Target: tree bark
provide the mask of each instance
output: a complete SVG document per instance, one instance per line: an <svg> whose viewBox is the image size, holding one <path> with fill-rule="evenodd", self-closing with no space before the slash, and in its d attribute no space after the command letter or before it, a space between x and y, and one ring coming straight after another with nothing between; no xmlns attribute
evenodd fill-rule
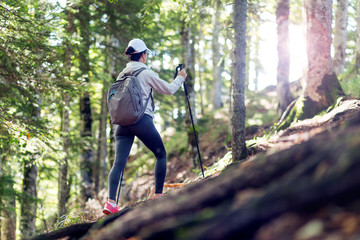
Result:
<svg viewBox="0 0 360 240"><path fill-rule="evenodd" d="M5 179L9 176L5 176L2 171L2 157L1 155L2 153L0 148L0 201L1 205L0 210L0 238L3 240L16 240L16 203L14 187L14 183L12 179Z"/></svg>
<svg viewBox="0 0 360 240"><path fill-rule="evenodd" d="M277 24L278 46L277 44L278 54L277 81L277 88L278 110L278 116L280 117L285 111L288 106L293 100L290 90L289 79L289 67L290 63L289 44L289 0L277 0L277 7L276 14Z"/></svg>
<svg viewBox="0 0 360 240"><path fill-rule="evenodd" d="M346 50L347 36L347 29L348 7L348 0L338 0L337 3L336 16L336 20L334 32L334 50L335 50L333 59L334 63L334 70L337 75L338 75L343 72L345 65Z"/></svg>
<svg viewBox="0 0 360 240"><path fill-rule="evenodd" d="M97 149L95 162L93 168L94 186L94 190L97 194L104 186L104 181L105 179L104 170L103 170L106 165L105 161L107 150L107 140L106 136L107 118L107 108L106 104L107 90L105 89L107 85L104 79L104 87L102 91L101 107L99 121L99 130L97 142Z"/></svg>
<svg viewBox="0 0 360 240"><path fill-rule="evenodd" d="M59 171L58 194L58 217L65 215L66 211L66 205L68 198L68 167L69 145L69 121L70 121L69 117L70 97L70 93L64 93L63 99L64 101L64 105L62 115L62 123L63 141L62 146L63 144L64 157L60 163Z"/></svg>
<svg viewBox="0 0 360 240"><path fill-rule="evenodd" d="M199 89L200 97L200 105L201 113L203 116L205 112L204 109L204 102L203 83L202 74L203 68L203 64L202 60L203 52L201 47L199 46L197 56L197 62L199 67L198 71L198 75L200 90ZM203 41L203 32L202 26L199 26L199 44Z"/></svg>
<svg viewBox="0 0 360 240"><path fill-rule="evenodd" d="M16 201L15 196L16 195L12 194L11 195L7 195L7 197L6 198L2 200L2 206L4 207L1 211L1 216L3 217L1 221L1 235L0 235L2 240L15 240L16 238ZM13 188L13 185L10 185L9 188Z"/></svg>
<svg viewBox="0 0 360 240"><path fill-rule="evenodd" d="M35 158L33 158L29 161L23 164L23 175L24 177L22 187L22 191L24 195L21 201L21 208L20 227L21 239L28 239L34 235L36 231L35 226L36 215L37 203L36 204L37 196L36 184L37 182L37 167L35 163Z"/></svg>
<svg viewBox="0 0 360 240"><path fill-rule="evenodd" d="M35 225L37 205L37 177L38 169L36 163L36 159L40 157L39 149L35 149L30 155L28 160L24 160L23 167L23 174L22 191L23 195L21 199L20 216L20 227L21 239L28 239L34 235L36 231ZM32 117L39 119L41 111L40 107L41 105L41 100L38 92L34 92L37 103L37 106L33 106Z"/></svg>
<svg viewBox="0 0 360 240"><path fill-rule="evenodd" d="M320 1L305 0L305 6L307 18L307 41L308 63L308 68L305 91L304 94L305 99L304 108L304 113L305 117L311 117L333 104L340 95L344 95L336 75L330 53L331 41L331 34L332 30L331 26L332 12L332 0Z"/></svg>
<svg viewBox="0 0 360 240"><path fill-rule="evenodd" d="M92 126L92 117L90 103L90 97L88 92L84 92L86 93L81 97L80 101L81 123L82 121L81 133L81 137L83 137L84 144L82 149L80 165L81 173L81 187L80 191L81 203L84 206L87 200L93 197L92 187L93 183L93 153L91 141L92 134L91 130Z"/></svg>
<svg viewBox="0 0 360 240"><path fill-rule="evenodd" d="M99 128L97 149L96 160L93 171L94 171L94 181L95 185L94 190L98 193L100 189L104 188L104 184L106 176L104 169L106 169L107 142L107 136L106 132L107 124L107 118L108 114L107 109L107 98L108 80L113 78L111 76L112 71L111 66L111 50L108 48L111 48L110 40L110 36L108 36L108 41L107 48L106 53L107 51L107 56L105 73L108 75L108 79L103 80L103 85L100 115Z"/></svg>
<svg viewBox="0 0 360 240"><path fill-rule="evenodd" d="M92 117L90 97L90 92L85 91L80 100L81 131L81 136L83 139L83 147L81 155L80 167L81 171L81 176L80 203L84 206L87 200L93 196L92 190L93 180L93 150L91 136L92 138ZM80 29L81 43L79 49L80 66L79 66L81 74L85 77L87 82L89 82L88 76L90 69L89 53L90 43L90 21L89 4L90 4L87 0L83 0L79 8L79 12L77 16L79 20L80 25Z"/></svg>
<svg viewBox="0 0 360 240"><path fill-rule="evenodd" d="M35 156L32 156L30 161L25 162L23 165L23 176L22 191L24 194L21 201L21 208L20 227L21 239L28 239L34 235L36 231L35 226L36 215L37 203L36 204L37 196L37 192L36 188L37 180L37 167L35 162L36 158Z"/></svg>
<svg viewBox="0 0 360 240"><path fill-rule="evenodd" d="M356 73L359 73L360 71L360 1L358 0L357 1L357 31L356 48L356 52L355 69Z"/></svg>
<svg viewBox="0 0 360 240"><path fill-rule="evenodd" d="M222 107L223 106L221 98L222 96L222 73L221 64L222 58L220 53L220 49L219 36L220 35L222 26L220 22L221 10L221 2L220 0L216 0L215 5L215 13L213 16L213 20L212 47L212 52L213 74L213 79L212 104L213 109L218 109Z"/></svg>
<svg viewBox="0 0 360 240"><path fill-rule="evenodd" d="M64 92L63 98L64 104L62 114L62 127L61 127L63 134L63 142L62 144L65 157L60 164L59 173L58 196L58 215L59 217L63 216L66 212L66 204L68 197L68 169L69 147L69 123L70 119L69 117L70 99L70 95L68 92ZM66 76L70 78L71 67L72 65L71 59L72 55L72 45L70 41L66 42L65 58L64 63L66 67ZM68 23L66 27L66 32L71 36L74 31L73 14L71 10L71 1L67 0L66 4L67 6L67 17Z"/></svg>
<svg viewBox="0 0 360 240"><path fill-rule="evenodd" d="M246 0L234 0L234 26L235 30L234 45L234 54L232 92L233 101L231 122L232 128L232 156L234 161L237 161L243 159L247 156L247 152L245 142L245 117L246 113L245 108L245 75L246 53L246 24L247 2Z"/></svg>

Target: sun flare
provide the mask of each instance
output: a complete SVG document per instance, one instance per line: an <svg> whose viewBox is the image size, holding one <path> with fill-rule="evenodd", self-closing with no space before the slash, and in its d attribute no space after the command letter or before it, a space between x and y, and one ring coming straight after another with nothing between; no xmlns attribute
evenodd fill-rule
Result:
<svg viewBox="0 0 360 240"><path fill-rule="evenodd" d="M258 90L261 90L270 85L276 85L277 81L277 66L278 62L277 41L277 33L275 21L268 21L261 25L259 30L261 38L259 53L259 57L262 68L258 75ZM290 24L289 29L289 43L290 65L289 80L290 82L299 80L303 75L307 60L305 31L303 26L299 25ZM249 88L254 90L254 85L255 71L253 66L250 66L250 83Z"/></svg>

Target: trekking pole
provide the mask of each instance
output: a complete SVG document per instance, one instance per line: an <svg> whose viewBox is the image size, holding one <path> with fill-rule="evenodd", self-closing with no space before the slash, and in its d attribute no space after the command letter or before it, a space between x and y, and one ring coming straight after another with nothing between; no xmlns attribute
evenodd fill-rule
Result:
<svg viewBox="0 0 360 240"><path fill-rule="evenodd" d="M116 201L116 205L118 205L119 197L122 183L123 179L123 172L121 172L119 183L118 188L118 192Z"/></svg>
<svg viewBox="0 0 360 240"><path fill-rule="evenodd" d="M204 172L202 162L202 160L199 147L197 135L195 129L192 113L191 108L188 91L187 88L186 82L184 80L184 89L187 101L188 104L191 121L194 135L197 148L200 165L202 171L203 179L204 177ZM177 75L180 68L180 72L183 68L183 66L184 65L180 64L176 67L176 72L174 77L175 79Z"/></svg>

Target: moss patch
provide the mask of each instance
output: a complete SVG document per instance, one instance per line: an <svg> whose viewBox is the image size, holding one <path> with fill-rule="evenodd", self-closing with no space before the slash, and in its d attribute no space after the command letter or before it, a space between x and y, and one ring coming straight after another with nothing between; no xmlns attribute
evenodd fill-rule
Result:
<svg viewBox="0 0 360 240"><path fill-rule="evenodd" d="M287 118L277 126L277 130L280 130L288 128L291 124L291 123L301 119L304 114L305 97L303 96L301 96L296 102L294 106L290 112Z"/></svg>

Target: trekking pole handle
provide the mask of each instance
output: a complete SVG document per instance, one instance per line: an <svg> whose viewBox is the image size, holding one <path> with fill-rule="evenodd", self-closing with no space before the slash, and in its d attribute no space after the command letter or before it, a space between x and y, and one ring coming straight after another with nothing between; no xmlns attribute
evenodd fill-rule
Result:
<svg viewBox="0 0 360 240"><path fill-rule="evenodd" d="M174 80L176 78L180 68L180 72L183 68L183 64L179 64L176 68L176 73L175 71Z"/></svg>
<svg viewBox="0 0 360 240"><path fill-rule="evenodd" d="M178 69L180 69L180 72L183 68L183 64L179 64L176 68L176 73L174 79L176 77L178 73ZM188 95L189 97L186 83L184 80L184 88L185 94L188 98Z"/></svg>

